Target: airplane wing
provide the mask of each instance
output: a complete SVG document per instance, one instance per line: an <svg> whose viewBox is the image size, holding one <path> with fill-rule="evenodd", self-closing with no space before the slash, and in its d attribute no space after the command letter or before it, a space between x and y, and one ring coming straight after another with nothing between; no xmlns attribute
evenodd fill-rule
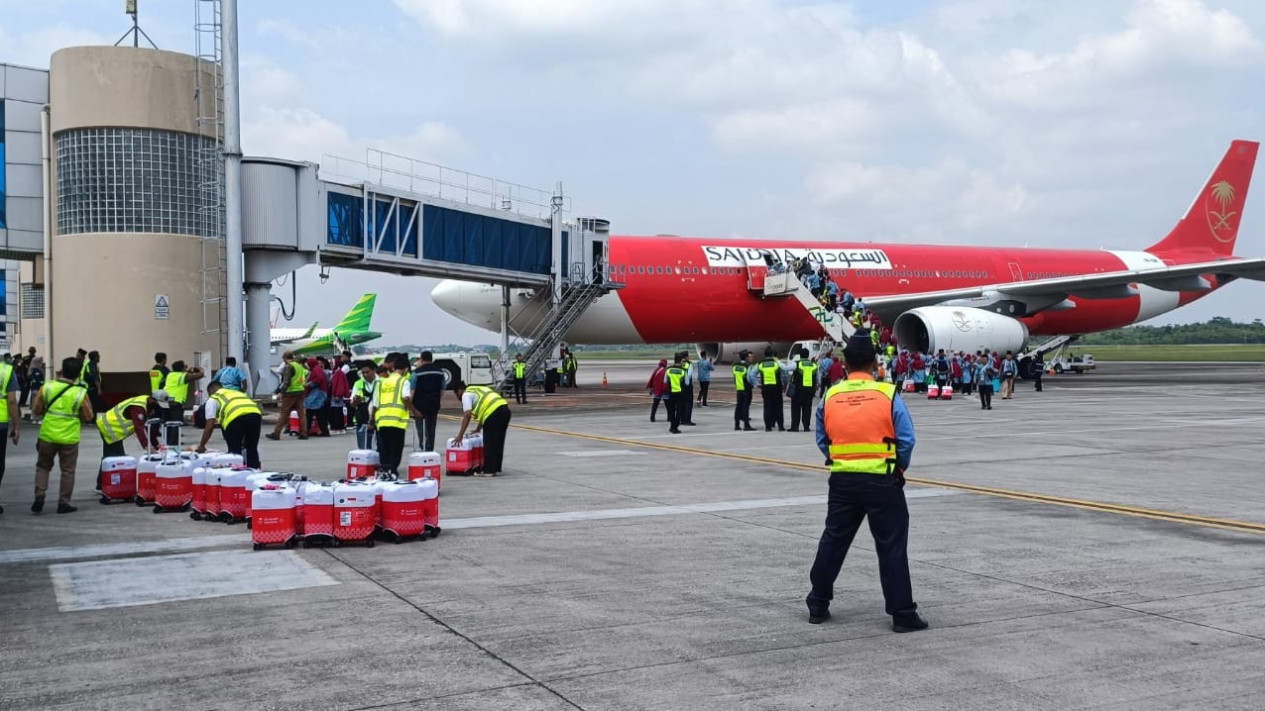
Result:
<svg viewBox="0 0 1265 711"><path fill-rule="evenodd" d="M1213 286L1204 276L1215 275L1220 282L1240 277L1265 282L1265 258L1221 260L1134 270L1127 270L976 286L957 289L879 296L863 298L866 305L886 321L912 308L935 305L969 306L988 309L1000 304L1020 307L1006 312L1018 315L1029 315L1044 310L1074 308L1068 297L1091 299L1123 298L1137 294L1137 284L1165 291L1205 291Z"/></svg>

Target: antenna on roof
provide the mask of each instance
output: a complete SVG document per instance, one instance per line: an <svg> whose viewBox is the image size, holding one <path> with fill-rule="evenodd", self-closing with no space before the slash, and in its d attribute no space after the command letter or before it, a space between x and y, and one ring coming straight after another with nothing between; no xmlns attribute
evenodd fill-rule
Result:
<svg viewBox="0 0 1265 711"><path fill-rule="evenodd" d="M152 40L139 25L137 4L139 0L125 0L125 13L131 17L132 21L132 27L114 43L116 47L123 43L131 35L134 47L139 47L139 39L143 36L153 49L157 49L156 45Z"/></svg>

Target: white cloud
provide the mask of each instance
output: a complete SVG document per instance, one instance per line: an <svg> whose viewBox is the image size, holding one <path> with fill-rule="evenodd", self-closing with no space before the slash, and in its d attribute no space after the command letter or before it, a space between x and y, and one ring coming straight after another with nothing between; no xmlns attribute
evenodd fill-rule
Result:
<svg viewBox="0 0 1265 711"><path fill-rule="evenodd" d="M56 50L71 46L112 44L117 37L110 38L90 30L59 23L55 25L10 34L0 27L0 51L4 51L0 61L38 68L48 68L51 55Z"/></svg>

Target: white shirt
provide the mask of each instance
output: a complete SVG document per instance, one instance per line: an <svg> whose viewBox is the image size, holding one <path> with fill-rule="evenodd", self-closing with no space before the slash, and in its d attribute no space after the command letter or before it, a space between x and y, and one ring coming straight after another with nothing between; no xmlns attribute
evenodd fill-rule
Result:
<svg viewBox="0 0 1265 711"><path fill-rule="evenodd" d="M467 390L462 396L461 400L462 404L463 412L468 412L472 410L476 403L478 398L477 395Z"/></svg>
<svg viewBox="0 0 1265 711"><path fill-rule="evenodd" d="M207 420L217 417L219 405L217 400L208 397L205 404L204 409L205 416Z"/></svg>

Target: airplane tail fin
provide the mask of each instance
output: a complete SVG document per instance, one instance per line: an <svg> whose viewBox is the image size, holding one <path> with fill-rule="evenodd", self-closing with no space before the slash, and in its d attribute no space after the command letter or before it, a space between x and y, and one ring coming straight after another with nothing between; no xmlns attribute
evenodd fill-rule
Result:
<svg viewBox="0 0 1265 711"><path fill-rule="evenodd" d="M361 332L369 330L376 299L376 294L364 294L353 307L333 329L334 333L347 334Z"/></svg>
<svg viewBox="0 0 1265 711"><path fill-rule="evenodd" d="M1228 256L1233 254L1238 231L1259 146L1258 142L1234 140L1221 161L1182 218L1166 237L1145 251L1153 253L1178 252L1209 252L1216 256Z"/></svg>

